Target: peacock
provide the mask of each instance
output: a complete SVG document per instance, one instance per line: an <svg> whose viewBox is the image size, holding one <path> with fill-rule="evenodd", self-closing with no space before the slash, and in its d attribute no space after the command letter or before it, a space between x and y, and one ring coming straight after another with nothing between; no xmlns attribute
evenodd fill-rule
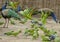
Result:
<svg viewBox="0 0 60 42"><path fill-rule="evenodd" d="M39 9L39 13L41 13L41 21L44 25L46 23L46 19L51 16L56 23L58 22L57 18L53 10L52 10L48 8L41 8L43 9Z"/></svg>
<svg viewBox="0 0 60 42"><path fill-rule="evenodd" d="M19 20L21 20L20 16L13 10L12 10L8 8L9 9L6 8L8 3L5 3L2 7L1 9L0 7L1 14L4 19L5 19L5 23L3 27L5 28L6 26L8 29L8 25L10 18L15 18Z"/></svg>

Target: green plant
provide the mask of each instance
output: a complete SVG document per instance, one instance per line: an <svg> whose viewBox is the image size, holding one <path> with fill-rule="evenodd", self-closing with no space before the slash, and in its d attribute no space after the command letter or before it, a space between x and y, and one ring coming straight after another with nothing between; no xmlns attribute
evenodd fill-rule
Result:
<svg viewBox="0 0 60 42"><path fill-rule="evenodd" d="M60 37L56 37L55 40L55 42L60 42Z"/></svg>
<svg viewBox="0 0 60 42"><path fill-rule="evenodd" d="M39 29L36 23L38 22L36 21L32 21L31 20L32 24L30 29L26 28L24 35L26 35L27 37L27 35L32 37L32 39L36 39L39 38L39 32L38 34Z"/></svg>
<svg viewBox="0 0 60 42"><path fill-rule="evenodd" d="M24 16L24 17L28 19L32 19L32 15L34 11L34 8L28 8L23 11L20 11L20 14Z"/></svg>
<svg viewBox="0 0 60 42"><path fill-rule="evenodd" d="M0 25L3 25L4 23L5 22L0 22Z"/></svg>
<svg viewBox="0 0 60 42"><path fill-rule="evenodd" d="M41 36L43 42L48 42L55 41L56 36L57 32L52 29L53 30L48 30L43 23L39 23L38 21L34 20L33 21L32 19L31 24L32 22L31 29L28 29L28 27L25 31L25 35L32 36L33 39L35 39L39 38L39 34L38 31L41 30L45 33Z"/></svg>
<svg viewBox="0 0 60 42"><path fill-rule="evenodd" d="M44 35L41 36L43 42L49 42L49 37L48 37Z"/></svg>
<svg viewBox="0 0 60 42"><path fill-rule="evenodd" d="M13 32L15 31L10 31L3 34L6 34L4 35L10 36L12 33Z"/></svg>
<svg viewBox="0 0 60 42"><path fill-rule="evenodd" d="M15 25L15 22L12 20L10 20L10 23L14 25Z"/></svg>
<svg viewBox="0 0 60 42"><path fill-rule="evenodd" d="M24 35L28 36L32 36L32 39L37 39L39 36L38 30L34 29L26 29Z"/></svg>
<svg viewBox="0 0 60 42"><path fill-rule="evenodd" d="M45 27L43 26L45 25L41 25L39 28L44 32L44 35L42 35L42 41L45 42L50 42L55 40L57 32L56 32L53 30L49 30Z"/></svg>
<svg viewBox="0 0 60 42"><path fill-rule="evenodd" d="M0 20L2 18L1 14L0 16Z"/></svg>
<svg viewBox="0 0 60 42"><path fill-rule="evenodd" d="M23 24L26 23L28 19L26 18L23 19L19 22Z"/></svg>
<svg viewBox="0 0 60 42"><path fill-rule="evenodd" d="M47 19L49 15L47 11L45 14L42 10L41 15L41 22L44 24L46 24L46 19Z"/></svg>
<svg viewBox="0 0 60 42"><path fill-rule="evenodd" d="M6 33L4 33L5 35L10 36L12 35L16 37L16 35L17 37L20 32L21 34L21 30L17 30L19 31L10 31Z"/></svg>

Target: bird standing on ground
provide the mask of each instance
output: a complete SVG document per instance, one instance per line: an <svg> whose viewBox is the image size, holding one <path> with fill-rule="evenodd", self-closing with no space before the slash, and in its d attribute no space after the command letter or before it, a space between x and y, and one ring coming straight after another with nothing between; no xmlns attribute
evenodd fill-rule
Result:
<svg viewBox="0 0 60 42"><path fill-rule="evenodd" d="M5 3L2 7L1 9L0 7L1 14L5 20L5 23L3 27L5 28L5 25L8 29L8 24L11 17L12 19L12 17L17 19L20 20L21 20L19 15L14 11L10 9L5 8L7 7L7 3Z"/></svg>

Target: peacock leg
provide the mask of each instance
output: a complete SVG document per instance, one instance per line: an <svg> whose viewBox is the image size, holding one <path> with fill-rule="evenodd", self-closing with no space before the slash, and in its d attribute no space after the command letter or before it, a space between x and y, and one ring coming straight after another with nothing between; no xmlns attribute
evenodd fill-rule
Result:
<svg viewBox="0 0 60 42"><path fill-rule="evenodd" d="M7 21L7 19L5 19L5 22L3 28L5 28Z"/></svg>
<svg viewBox="0 0 60 42"><path fill-rule="evenodd" d="M10 19L7 19L7 27L8 29L9 21Z"/></svg>

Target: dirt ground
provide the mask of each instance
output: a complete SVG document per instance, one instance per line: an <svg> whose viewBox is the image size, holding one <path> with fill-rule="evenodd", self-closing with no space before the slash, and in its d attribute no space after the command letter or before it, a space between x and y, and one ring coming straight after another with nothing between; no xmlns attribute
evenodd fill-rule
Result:
<svg viewBox="0 0 60 42"><path fill-rule="evenodd" d="M42 42L41 39L42 38L38 38L37 40L32 40L31 37L24 38L26 37L23 35L25 28L29 27L27 28L29 28L31 23L29 22L31 21L29 21L24 24L19 23L19 21L17 20L14 22L17 24L13 25L9 23L9 28L1 28L3 25L1 26L0 27L0 39L1 37L0 42ZM47 20L46 28L47 26L49 30L50 29L53 29L58 32L59 37L60 35L60 24L56 23L52 20ZM23 32L19 34L18 37L10 36L3 35L5 34L3 33L14 30L15 31L19 30L20 28L22 31ZM3 20L4 22L4 19L0 19L1 22ZM41 30L40 33L42 32Z"/></svg>

